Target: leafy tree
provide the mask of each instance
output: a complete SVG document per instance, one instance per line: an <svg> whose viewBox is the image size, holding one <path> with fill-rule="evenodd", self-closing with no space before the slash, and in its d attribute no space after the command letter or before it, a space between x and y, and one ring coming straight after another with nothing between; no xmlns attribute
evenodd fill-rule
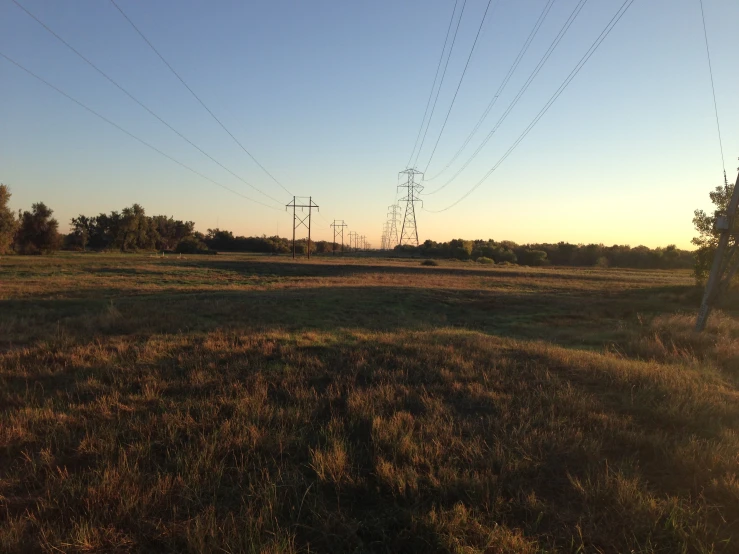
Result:
<svg viewBox="0 0 739 554"><path fill-rule="evenodd" d="M176 245L176 252L184 254L193 254L208 253L210 252L206 244L200 239L193 235L185 237Z"/></svg>
<svg viewBox="0 0 739 554"><path fill-rule="evenodd" d="M52 252L58 249L61 243L61 238L58 232L58 221L52 217L53 211L41 202L32 205L32 212L25 211L22 215L15 241L16 245L16 250L23 254L39 254Z"/></svg>
<svg viewBox="0 0 739 554"><path fill-rule="evenodd" d="M156 241L156 248L160 250L174 250L182 240L193 235L195 223L191 221L185 222L161 215L151 217L151 224L158 237Z"/></svg>
<svg viewBox="0 0 739 554"><path fill-rule="evenodd" d="M11 195L9 187L0 183L0 254L4 254L11 251L17 226L17 221L15 215L8 206Z"/></svg>
<svg viewBox="0 0 739 554"><path fill-rule="evenodd" d="M65 247L76 250L85 250L90 240L91 235L95 232L96 218L81 215L71 219L70 224L71 230L69 234L66 238Z"/></svg>
<svg viewBox="0 0 739 554"><path fill-rule="evenodd" d="M138 204L133 204L131 207L123 209L121 213L120 225L116 241L116 245L120 247L121 251L145 249L154 249L160 237L150 218L146 218L144 208Z"/></svg>
<svg viewBox="0 0 739 554"><path fill-rule="evenodd" d="M536 266L541 266L547 264L547 253L542 250L534 250L526 248L519 250L517 253L518 261L521 265Z"/></svg>
<svg viewBox="0 0 739 554"><path fill-rule="evenodd" d="M710 270L718 243L721 231L716 230L715 226L717 218L726 214L731 197L734 189L734 185L717 186L714 191L710 192L709 196L715 208L711 216L702 210L696 210L694 214L693 223L699 235L692 239L692 243L698 247L694 269L695 278L700 282L706 278ZM735 218L733 233L730 237L729 248L736 247L739 236L739 218Z"/></svg>

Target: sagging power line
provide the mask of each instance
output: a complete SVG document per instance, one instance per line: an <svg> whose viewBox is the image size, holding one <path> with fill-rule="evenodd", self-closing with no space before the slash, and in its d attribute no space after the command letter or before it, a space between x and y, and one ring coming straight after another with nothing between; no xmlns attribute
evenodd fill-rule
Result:
<svg viewBox="0 0 739 554"><path fill-rule="evenodd" d="M49 33L76 55L133 101L161 123L213 162L243 183L257 192L279 205L281 201L276 199L250 183L220 162L171 125L119 83L111 77L88 58L81 53L34 14L16 0L12 0L12 2L45 29Z"/></svg>
<svg viewBox="0 0 739 554"><path fill-rule="evenodd" d="M424 176L424 180L428 182L437 178L447 170L452 165L467 146L484 122L492 109L495 105L512 77L539 31L556 0L548 0L521 48L493 96L472 130L450 160L441 170L431 177Z"/></svg>
<svg viewBox="0 0 739 554"><path fill-rule="evenodd" d="M293 194L253 156L213 112L205 103L194 91L172 66L154 46L151 42L120 7L114 0L109 0L113 5L159 58L190 93L215 121L231 138L260 168L266 174L279 186L288 194Z"/></svg>
<svg viewBox="0 0 739 554"><path fill-rule="evenodd" d="M437 149L442 136L447 124L468 68L477 44L478 40L486 19L493 0L488 0L488 2L479 27L459 81L445 118L436 140L435 144L428 161L424 169L424 173L427 171ZM494 10L497 5L499 0L495 0Z"/></svg>
<svg viewBox="0 0 739 554"><path fill-rule="evenodd" d="M278 209L262 202L246 196L239 192L208 177L166 153L112 121L44 79L5 54L0 51L0 56L17 67L49 87L87 111L144 145L166 158L204 179L219 187L245 199L263 206L277 211Z"/></svg>
<svg viewBox="0 0 739 554"><path fill-rule="evenodd" d="M539 61L506 109L500 117L492 129L478 147L459 169L441 186L431 191L424 193L426 195L432 195L444 189L456 179L470 164L475 159L505 121L545 65L584 7L588 0L579 0L567 19Z"/></svg>
<svg viewBox="0 0 739 554"><path fill-rule="evenodd" d="M413 167L417 166L418 159L422 150L436 106L446 73L451 56L452 55L458 32L466 5L466 0L463 0L463 3L454 33L452 41L439 84L429 117L423 133L423 137L419 146L413 163ZM413 153L412 152L407 167L411 167L410 159L413 159ZM424 124L422 120L421 129L424 129ZM452 15L452 22L454 18L454 12ZM432 96L433 94L433 85L432 87ZM443 57L443 50L442 52L442 59Z"/></svg>
<svg viewBox="0 0 739 554"><path fill-rule="evenodd" d="M514 142L493 167L484 175L482 179L457 200L441 210L425 210L431 213L440 213L449 210L464 200L481 185L486 181L489 177L508 157L526 137L556 101L611 32L625 14L636 0L625 0L616 13L585 54L548 101L545 105Z"/></svg>
<svg viewBox="0 0 739 554"><path fill-rule="evenodd" d="M716 121L718 138L721 158L725 186L728 186L722 139L718 109L715 90L715 86L713 74L710 50L709 46L708 35L703 4L703 0L699 0L701 10L701 14L706 50L707 59L709 71L711 88Z"/></svg>

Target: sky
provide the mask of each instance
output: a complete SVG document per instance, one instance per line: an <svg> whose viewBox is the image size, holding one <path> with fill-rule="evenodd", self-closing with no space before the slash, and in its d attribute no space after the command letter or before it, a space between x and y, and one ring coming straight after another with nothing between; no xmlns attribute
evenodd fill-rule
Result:
<svg viewBox="0 0 739 554"><path fill-rule="evenodd" d="M406 168L421 125L455 0L287 1L116 0L121 8L240 143L287 189L283 190L229 136L170 71L108 0L18 0L22 5L171 126L228 169L264 193L257 192L199 152L120 91L9 0L0 0L0 52L160 151L202 174L195 174L94 115L0 57L0 181L12 187L11 208L24 209L41 200L53 209L65 233L71 217L113 211L140 202L150 215L164 214L195 222L198 230L218 227L247 235L291 235L292 213L284 209L294 196L311 196L320 209L313 221L313 239L333 239L329 222L342 219L377 248L389 206L397 199L398 173ZM593 56L524 140L475 191L445 212L488 173L552 96L621 6L623 0L588 0L557 48L489 142L458 177L436 194L422 194L423 206L416 209L420 241L474 238L531 242L568 242L691 247L693 210L711 208L707 193L724 179L698 0L636 0ZM448 164L489 104L548 0L493 0L445 127L439 135L489 1L467 0L438 100L417 165L431 179ZM739 87L734 22L739 20L739 1L704 0L728 180L734 182L739 151L739 106L731 96ZM427 193L443 185L472 154L512 102L579 0L557 0L489 115L462 155L436 179L423 181ZM236 192L217 187L203 175Z"/></svg>

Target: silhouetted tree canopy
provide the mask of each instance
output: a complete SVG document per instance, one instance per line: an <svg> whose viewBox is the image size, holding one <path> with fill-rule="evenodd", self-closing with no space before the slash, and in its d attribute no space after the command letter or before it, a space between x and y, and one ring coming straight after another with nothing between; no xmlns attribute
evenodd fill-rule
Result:
<svg viewBox="0 0 739 554"><path fill-rule="evenodd" d="M11 194L8 185L0 184L0 254L5 254L11 251L18 223L14 212L10 209L9 204Z"/></svg>
<svg viewBox="0 0 739 554"><path fill-rule="evenodd" d="M32 211L24 211L15 238L15 249L22 254L41 254L53 252L61 247L61 237L58 232L58 221L52 218L53 211L43 203L40 202L32 205Z"/></svg>
<svg viewBox="0 0 739 554"><path fill-rule="evenodd" d="M720 234L715 228L716 219L720 216L726 215L729 202L733 193L734 185L729 184L716 187L714 191L710 192L709 196L715 208L711 216L702 210L696 210L694 214L693 223L699 234L691 242L698 247L695 256L694 272L697 280L701 282L706 278L712 265ZM734 233L730 236L729 245L729 251L736 248L739 237L739 217L734 220Z"/></svg>
<svg viewBox="0 0 739 554"><path fill-rule="evenodd" d="M689 268L694 264L694 252L677 249L674 245L663 248L651 249L645 246L632 247L624 245L605 246L601 244L572 244L563 242L519 245L511 241L475 240L454 239L448 242L437 242L429 240L417 247L408 245L396 246L395 251L400 254L407 255L465 260L491 259L498 263L514 263L531 266L553 265L558 266L644 268L658 269Z"/></svg>

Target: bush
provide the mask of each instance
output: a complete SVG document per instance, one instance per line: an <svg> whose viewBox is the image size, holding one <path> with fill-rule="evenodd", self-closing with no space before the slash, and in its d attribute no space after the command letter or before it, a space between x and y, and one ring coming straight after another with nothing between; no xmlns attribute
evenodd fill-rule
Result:
<svg viewBox="0 0 739 554"><path fill-rule="evenodd" d="M194 236L188 236L181 240L177 245L175 252L182 254L206 254L213 253L213 251L209 250L206 244Z"/></svg>
<svg viewBox="0 0 739 554"><path fill-rule="evenodd" d="M484 257L480 257L475 260L479 263L484 264L493 264L496 262L492 259L487 257L482 256Z"/></svg>
<svg viewBox="0 0 739 554"><path fill-rule="evenodd" d="M428 259L421 262L422 267L423 266L437 266L440 264L434 260Z"/></svg>

